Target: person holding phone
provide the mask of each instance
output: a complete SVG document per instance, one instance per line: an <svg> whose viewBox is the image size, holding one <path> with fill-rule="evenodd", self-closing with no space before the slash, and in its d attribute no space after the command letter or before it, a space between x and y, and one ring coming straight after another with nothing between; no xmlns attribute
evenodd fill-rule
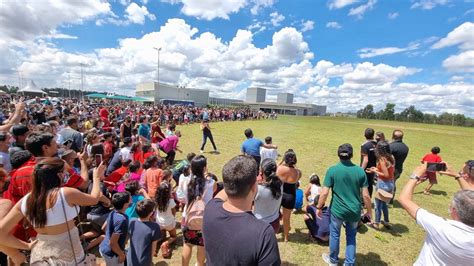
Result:
<svg viewBox="0 0 474 266"><path fill-rule="evenodd" d="M437 178L436 171L445 170L445 169L439 168L438 169L436 164L438 164L442 167L442 159L438 154L440 153L440 149L437 145L431 149L431 153L426 154L421 160L421 163L428 163L428 167L426 172L424 176L419 180L419 184L427 180L429 180L429 184L428 185L425 189L423 193L426 195L431 195L430 191L433 186L433 185L437 184Z"/></svg>

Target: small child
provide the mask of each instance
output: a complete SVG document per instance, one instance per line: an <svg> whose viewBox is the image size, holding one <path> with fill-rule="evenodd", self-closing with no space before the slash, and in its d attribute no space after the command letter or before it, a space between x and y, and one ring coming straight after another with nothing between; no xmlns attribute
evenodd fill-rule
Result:
<svg viewBox="0 0 474 266"><path fill-rule="evenodd" d="M438 155L440 153L440 149L437 145L431 149L431 153L426 154L423 158L422 157L421 163L440 163L442 162L442 158ZM436 172L434 171L426 171L426 175L419 183L423 182L427 179L429 180L429 184L425 189L423 193L426 195L431 195L430 191L434 184L437 184L437 179Z"/></svg>
<svg viewBox="0 0 474 266"><path fill-rule="evenodd" d="M294 211L292 212L298 212L302 211L303 203L303 198L304 198L302 189L300 189L300 183L299 180L296 184L296 197Z"/></svg>
<svg viewBox="0 0 474 266"><path fill-rule="evenodd" d="M130 205L126 210L125 213L128 217L130 219L139 217L136 211L136 207L139 201L143 200L149 197L144 189L140 189L138 181L132 181L125 186L125 190L129 193L130 193L132 199L132 203Z"/></svg>
<svg viewBox="0 0 474 266"><path fill-rule="evenodd" d="M176 195L178 200L183 207L183 209L187 202L187 188L192 176L191 173L191 169L190 165L186 165L183 169L183 173L180 175L179 180L178 186L176 191Z"/></svg>
<svg viewBox="0 0 474 266"><path fill-rule="evenodd" d="M120 181L116 184L116 186L115 190L118 192L125 192L126 190L126 185L131 182L135 181L139 182L141 178L141 171L142 173L141 165L139 161L133 161L128 167L128 173L124 175Z"/></svg>
<svg viewBox="0 0 474 266"><path fill-rule="evenodd" d="M105 261L107 266L111 265L118 266L123 266L126 257L125 250L125 245L128 233L129 218L124 214L130 203L131 195L127 192L116 192L112 198L112 204L115 209L111 211L102 229L105 233L105 239L101 243L99 247L99 252ZM119 250L112 250L112 246L119 247ZM111 237L114 235L118 235L118 237Z"/></svg>
<svg viewBox="0 0 474 266"><path fill-rule="evenodd" d="M176 212L175 208L176 204L172 196L172 187L168 181L163 181L157 189L155 201L157 206L156 221L159 225L161 229L163 237L167 238L166 237L166 232L169 232L170 237L162 243L161 248L163 258L168 258L171 254L170 245L175 242L177 234L176 233L176 223L175 216Z"/></svg>
<svg viewBox="0 0 474 266"><path fill-rule="evenodd" d="M173 179L175 180L177 186L179 183L179 179L184 170L185 167L189 165L190 165L191 160L196 156L196 154L192 152L187 154L187 158L186 159L181 161L174 167L172 171L173 175Z"/></svg>
<svg viewBox="0 0 474 266"><path fill-rule="evenodd" d="M217 186L216 190L213 194L213 197L215 197L220 191L224 189L224 187L223 182L218 182L218 179L216 175L212 173L207 173L206 178L209 179L213 179L215 182Z"/></svg>
<svg viewBox="0 0 474 266"><path fill-rule="evenodd" d="M261 162L262 161L267 158L268 158L272 159L276 161L278 153L277 154L277 149L269 149L262 147L260 149ZM268 144L272 144L272 138L271 136L267 136L265 139L265 143Z"/></svg>
<svg viewBox="0 0 474 266"><path fill-rule="evenodd" d="M310 177L309 180L309 184L305 191L305 195L308 203L308 205L316 205L319 199L319 196L321 192L321 186L320 179L318 175L313 173Z"/></svg>
<svg viewBox="0 0 474 266"><path fill-rule="evenodd" d="M127 254L127 265L152 265L152 255L156 257L156 249L158 240L161 238L161 233L159 225L151 221L151 217L155 208L155 204L153 200L149 199L145 199L137 202L136 211L139 219L133 219L130 223L129 229L130 239L130 245Z"/></svg>

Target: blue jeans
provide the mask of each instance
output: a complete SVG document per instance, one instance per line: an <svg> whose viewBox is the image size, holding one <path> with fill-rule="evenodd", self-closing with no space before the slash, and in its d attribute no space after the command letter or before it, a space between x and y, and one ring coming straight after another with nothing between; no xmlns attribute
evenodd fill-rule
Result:
<svg viewBox="0 0 474 266"><path fill-rule="evenodd" d="M375 199L375 223L380 223L382 214L383 214L384 218L384 222L389 222L389 219L388 204L385 202L376 198ZM394 189L394 182L392 181L384 181L380 179L378 179L376 188L379 189L386 191L390 193L393 193Z"/></svg>
<svg viewBox="0 0 474 266"><path fill-rule="evenodd" d="M358 222L348 222L341 219L337 217L331 213L329 229L330 231L329 243L330 251L330 259L331 263L338 263L339 250L340 242L340 237L341 227L343 223L345 223L346 233L346 257L343 265L355 265L356 255L356 238L357 228Z"/></svg>

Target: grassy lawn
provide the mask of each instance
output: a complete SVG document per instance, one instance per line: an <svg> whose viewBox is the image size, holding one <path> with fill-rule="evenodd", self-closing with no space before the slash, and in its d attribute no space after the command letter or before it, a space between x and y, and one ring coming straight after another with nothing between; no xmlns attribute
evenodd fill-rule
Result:
<svg viewBox="0 0 474 266"><path fill-rule="evenodd" d="M457 169L468 159L474 159L474 152L472 148L474 137L474 129L469 128L357 119L302 117L287 116L272 120L231 122L211 123L216 143L221 154L217 155L206 152L209 171L216 174L221 180L221 170L224 163L234 156L240 153L240 146L245 138L243 131L247 128L252 128L256 137L263 140L268 135L272 136L274 143L278 145L280 155L289 148L294 149L298 157L298 167L303 171L302 185L306 187L310 173L317 173L322 179L328 167L339 161L336 154L338 145L348 142L354 146L354 162L358 164L360 156L360 146L364 140L363 133L366 127L371 127L378 131L383 131L388 139L394 129L402 129L405 133L405 141L411 150L405 164L404 172L398 183L399 187L403 186L413 168L417 165L424 154L430 151L432 146L439 146L441 150L440 156ZM390 219L394 226L392 230L377 231L362 227L357 236L357 263L361 265L411 265L416 260L424 240L424 233L396 202L393 208L390 208ZM281 258L285 265L323 265L321 254L328 251L328 247L317 244L309 240L302 214L293 214L291 220L290 243L282 243L282 236L278 235ZM438 184L433 187L431 197L421 194L426 182L417 187L414 199L424 208L440 216L448 217L448 207L451 197L458 187L453 178L442 176L438 178ZM184 153L177 155L177 159L183 159L188 151L198 153L202 137L198 124L179 127L183 134L180 145ZM156 265L179 265L181 261L181 233L174 248L172 258L167 260L155 259ZM344 240L341 244L340 258L344 259L345 245ZM210 152L213 146L208 142L205 149ZM193 250L192 266L195 260L195 250Z"/></svg>

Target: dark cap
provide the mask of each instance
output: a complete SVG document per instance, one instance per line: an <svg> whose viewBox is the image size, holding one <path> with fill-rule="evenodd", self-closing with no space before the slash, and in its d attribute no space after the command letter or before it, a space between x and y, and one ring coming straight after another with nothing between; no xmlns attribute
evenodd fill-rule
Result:
<svg viewBox="0 0 474 266"><path fill-rule="evenodd" d="M11 132L14 136L19 136L23 135L29 131L28 127L22 124L20 124L12 127Z"/></svg>
<svg viewBox="0 0 474 266"><path fill-rule="evenodd" d="M351 158L353 153L353 148L351 144L347 143L340 145L338 149L338 156L341 157L347 158Z"/></svg>

